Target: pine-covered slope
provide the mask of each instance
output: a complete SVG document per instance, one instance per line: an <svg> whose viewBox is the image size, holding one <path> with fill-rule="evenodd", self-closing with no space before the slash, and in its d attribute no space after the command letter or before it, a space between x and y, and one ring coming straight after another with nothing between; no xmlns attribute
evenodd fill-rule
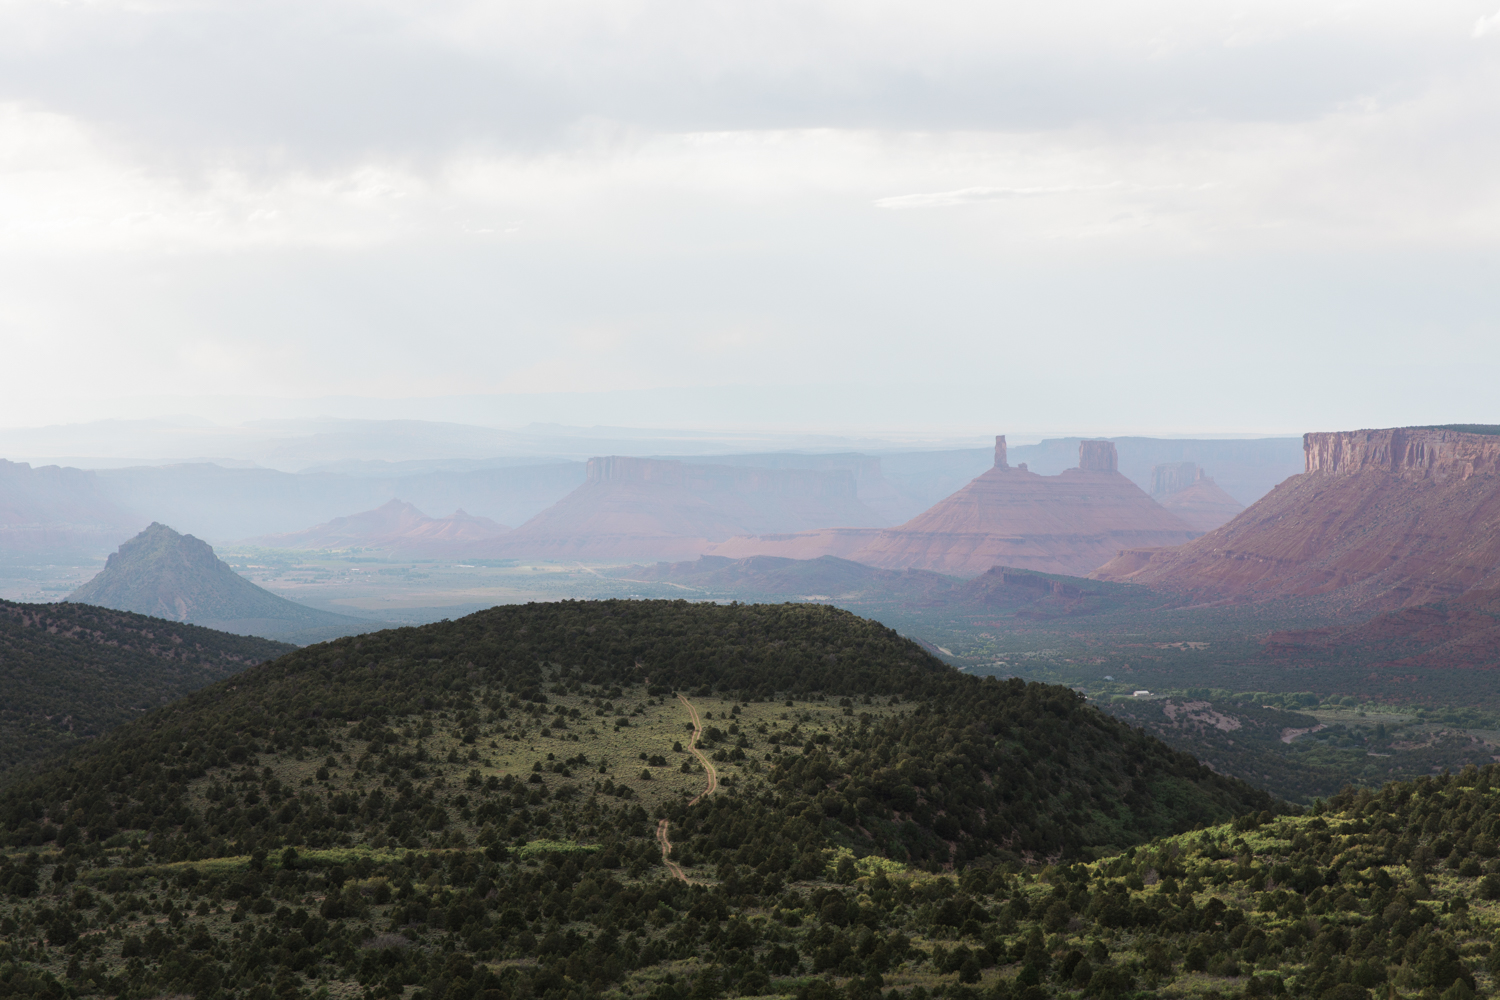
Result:
<svg viewBox="0 0 1500 1000"><path fill-rule="evenodd" d="M1317 1000L1468 1000L1491 993L1500 969L1500 863L1495 856L1500 827L1500 768L1491 767L1339 796L1311 815L1277 818L1265 813L1159 840L1095 862L1016 868L973 865L940 874L831 848L818 872L795 881L739 863L728 844L710 877L690 884L632 855L623 839L597 850L557 841L485 850L256 850L249 856L159 865L141 848L69 845L0 857L0 995L45 997L191 995L196 998L409 997L413 1000L555 1000L592 995L677 1000L742 996L983 1000L1308 997ZM245 793L235 781L219 797Z"/></svg>
<svg viewBox="0 0 1500 1000"><path fill-rule="evenodd" d="M294 647L264 639L229 634L125 612L79 604L23 604L0 602L0 772L96 736L195 689L285 653Z"/></svg>
<svg viewBox="0 0 1500 1000"><path fill-rule="evenodd" d="M1069 689L962 676L884 627L832 608L611 601L501 607L453 622L352 637L299 651L185 698L78 750L52 770L0 793L0 829L25 889L25 851L64 852L61 878L111 890L110 911L50 908L59 943L88 923L120 930L121 939L96 934L81 949L76 978L116 989L290 999L321 973L341 992L364 984L384 995L415 982L430 1000L597 994L627 981L656 990L689 975L700 995L765 992L773 978L850 968L856 927L888 967L924 952L891 913L869 910L827 877L851 878L839 857L910 875L911 907L948 898L925 871L1003 870L1077 857L1273 807L1269 798L1088 707ZM131 914L135 896L153 886L177 920L153 929ZM954 902L988 925L996 903ZM685 880L662 866L664 840ZM28 960L64 960L43 947Z"/></svg>

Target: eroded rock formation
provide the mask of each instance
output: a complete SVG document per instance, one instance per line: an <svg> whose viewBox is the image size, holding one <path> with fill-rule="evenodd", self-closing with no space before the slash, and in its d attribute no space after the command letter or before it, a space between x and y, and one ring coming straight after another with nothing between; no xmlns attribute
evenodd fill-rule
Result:
<svg viewBox="0 0 1500 1000"><path fill-rule="evenodd" d="M955 493L899 527L864 533L821 531L783 538L736 538L714 548L714 554L738 557L764 553L804 559L833 554L886 569L922 569L972 578L996 565L1082 576L1111 558L1122 546L1179 543L1196 534L1118 472L1114 445L1107 441L1084 441L1080 447L1080 467L1045 477L1008 464L1003 435L996 440L994 466Z"/></svg>
<svg viewBox="0 0 1500 1000"><path fill-rule="evenodd" d="M1138 582L1208 600L1247 600L1337 594L1355 608L1377 611L1443 600L1474 588L1500 586L1500 435L1443 428L1409 428L1308 434L1304 438L1306 472L1287 480L1224 527L1175 548L1125 551L1095 574L1100 579Z"/></svg>

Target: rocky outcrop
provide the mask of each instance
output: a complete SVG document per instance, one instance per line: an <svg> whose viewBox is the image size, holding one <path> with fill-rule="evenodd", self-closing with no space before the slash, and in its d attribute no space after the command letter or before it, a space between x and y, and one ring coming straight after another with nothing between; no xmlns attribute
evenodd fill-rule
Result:
<svg viewBox="0 0 1500 1000"><path fill-rule="evenodd" d="M1308 434L1303 438L1307 471L1286 481L1226 525L1181 547L1124 551L1095 574L1100 579L1136 582L1189 595L1197 600L1247 600L1334 595L1354 609L1379 611L1443 600L1477 587L1500 587L1500 436L1439 427Z"/></svg>
<svg viewBox="0 0 1500 1000"><path fill-rule="evenodd" d="M882 518L858 499L854 474L848 470L771 469L613 456L590 459L585 484L498 542L497 551L519 558L590 560L690 559L705 553L713 544L738 535L787 534L834 525L879 526Z"/></svg>
<svg viewBox="0 0 1500 1000"><path fill-rule="evenodd" d="M1081 470L1111 473L1118 473L1118 458L1115 444L1111 441L1086 440L1080 443L1079 454L1079 466Z"/></svg>
<svg viewBox="0 0 1500 1000"><path fill-rule="evenodd" d="M1204 533L1211 531L1227 523L1245 508L1207 476L1203 469L1193 462L1159 464L1152 469L1152 498L1194 530Z"/></svg>

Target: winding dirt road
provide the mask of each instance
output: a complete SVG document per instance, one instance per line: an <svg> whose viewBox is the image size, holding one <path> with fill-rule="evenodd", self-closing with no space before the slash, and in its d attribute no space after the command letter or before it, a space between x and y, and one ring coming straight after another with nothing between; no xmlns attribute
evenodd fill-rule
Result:
<svg viewBox="0 0 1500 1000"><path fill-rule="evenodd" d="M680 692L677 697L687 709L693 726L693 734L688 749L701 763L707 775L707 783L705 789L698 795L689 801L688 806L695 805L718 788L718 774L713 762L698 747L702 734L702 724L696 709ZM680 865L670 859L672 845L669 839L669 820L661 819L657 827L656 838L661 847L663 864L676 878L686 882L694 882L685 873Z"/></svg>

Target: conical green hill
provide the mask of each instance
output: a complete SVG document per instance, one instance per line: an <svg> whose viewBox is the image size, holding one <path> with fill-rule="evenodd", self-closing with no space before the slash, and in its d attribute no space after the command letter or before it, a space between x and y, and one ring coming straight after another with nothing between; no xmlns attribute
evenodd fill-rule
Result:
<svg viewBox="0 0 1500 1000"><path fill-rule="evenodd" d="M99 574L68 596L69 601L128 611L174 621L192 623L224 631L303 643L379 628L378 623L322 611L281 598L244 579L218 557L207 543L155 522L112 554Z"/></svg>

